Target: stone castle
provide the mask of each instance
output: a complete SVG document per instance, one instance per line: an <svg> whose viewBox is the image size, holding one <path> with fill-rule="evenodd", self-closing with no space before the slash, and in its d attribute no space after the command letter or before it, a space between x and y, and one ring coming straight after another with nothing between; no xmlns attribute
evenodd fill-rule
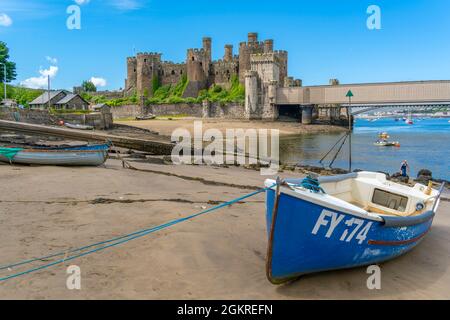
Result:
<svg viewBox="0 0 450 320"><path fill-rule="evenodd" d="M245 84L248 71L252 70L252 55L263 55L272 57L276 60L278 68L275 80L281 85L290 80L288 76L288 53L284 51L273 51L273 40L258 41L258 33L249 33L247 42L240 42L238 55L233 55L233 45L229 44L225 45L223 59L212 61L212 39L208 37L203 38L203 46L199 49L188 49L185 63L176 63L162 60L162 53L139 53L134 57L127 57L127 78L125 82L125 95L151 96L153 92L153 87L156 83L160 85L177 84L186 75L188 84L183 97L197 97L200 90L209 88L213 83L227 88L233 76L238 76L241 83Z"/></svg>

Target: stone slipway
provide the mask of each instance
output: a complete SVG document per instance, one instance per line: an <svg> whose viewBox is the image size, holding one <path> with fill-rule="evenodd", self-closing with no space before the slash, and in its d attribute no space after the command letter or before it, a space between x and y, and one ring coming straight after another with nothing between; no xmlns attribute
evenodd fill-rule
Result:
<svg viewBox="0 0 450 320"><path fill-rule="evenodd" d="M1 120L0 121L0 130L12 131L17 132L50 136L55 136L70 139L102 142L111 141L115 146L138 150L160 155L170 155L173 147L173 145L168 138L160 137L156 136L151 139L145 139L132 137L112 135L95 131L86 131L40 125Z"/></svg>

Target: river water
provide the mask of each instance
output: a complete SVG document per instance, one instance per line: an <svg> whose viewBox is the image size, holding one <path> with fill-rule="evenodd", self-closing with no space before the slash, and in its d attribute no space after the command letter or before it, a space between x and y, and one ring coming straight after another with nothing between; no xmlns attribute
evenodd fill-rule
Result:
<svg viewBox="0 0 450 320"><path fill-rule="evenodd" d="M388 118L370 122L365 119L357 119L352 137L352 147L353 169L359 169L394 173L399 171L402 160L408 160L411 170L411 176L415 177L420 169L425 168L431 170L435 178L450 180L450 126L449 119L442 118L414 119L414 124L410 125L392 118ZM343 134L310 134L299 136L281 137L280 142L280 159L282 163L298 163L302 165L320 166L319 161ZM379 132L388 132L392 141L399 141L402 147L381 147L373 145ZM348 145L346 142L332 167L348 169ZM325 166L329 164L334 155L333 151L324 162Z"/></svg>

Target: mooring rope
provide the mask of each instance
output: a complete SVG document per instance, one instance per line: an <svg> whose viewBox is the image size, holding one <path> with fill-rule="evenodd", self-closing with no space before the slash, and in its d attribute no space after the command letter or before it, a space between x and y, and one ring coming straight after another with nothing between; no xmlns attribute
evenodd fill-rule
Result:
<svg viewBox="0 0 450 320"><path fill-rule="evenodd" d="M0 278L0 282L15 278L35 272L69 261L112 247L117 246L169 227L181 223L222 208L230 206L243 200L252 197L273 187L273 186L261 189L210 208L189 216L171 221L167 223L146 229L143 229L132 233L78 248L50 255L43 257L26 260L1 267L0 270L10 269L14 267L48 259L58 256L64 255L64 258L53 262L4 277ZM67 257L68 252L69 253L79 252L96 246L106 244L107 245L74 255Z"/></svg>

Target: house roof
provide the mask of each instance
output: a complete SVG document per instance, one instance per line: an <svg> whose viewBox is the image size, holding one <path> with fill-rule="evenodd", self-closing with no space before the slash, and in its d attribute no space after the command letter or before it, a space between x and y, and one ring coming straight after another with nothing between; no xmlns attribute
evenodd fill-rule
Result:
<svg viewBox="0 0 450 320"><path fill-rule="evenodd" d="M32 105L45 104L47 103L56 96L63 92L65 93L69 93L67 91L63 90L59 90L55 91L45 92L28 104ZM50 95L50 99L49 97Z"/></svg>
<svg viewBox="0 0 450 320"><path fill-rule="evenodd" d="M62 93L64 93L64 97L58 101L53 103L58 105L62 104L66 104L73 100L74 98L78 97L83 100L87 105L89 103L88 102L80 96L77 94L70 93L69 91L63 90L58 90L54 91L50 91L50 100L49 97L49 93L45 92L30 103L30 105L38 105L47 104L47 103L58 95Z"/></svg>
<svg viewBox="0 0 450 320"><path fill-rule="evenodd" d="M68 94L60 100L54 104L65 104L69 102L73 99L78 96L78 95L70 93Z"/></svg>

